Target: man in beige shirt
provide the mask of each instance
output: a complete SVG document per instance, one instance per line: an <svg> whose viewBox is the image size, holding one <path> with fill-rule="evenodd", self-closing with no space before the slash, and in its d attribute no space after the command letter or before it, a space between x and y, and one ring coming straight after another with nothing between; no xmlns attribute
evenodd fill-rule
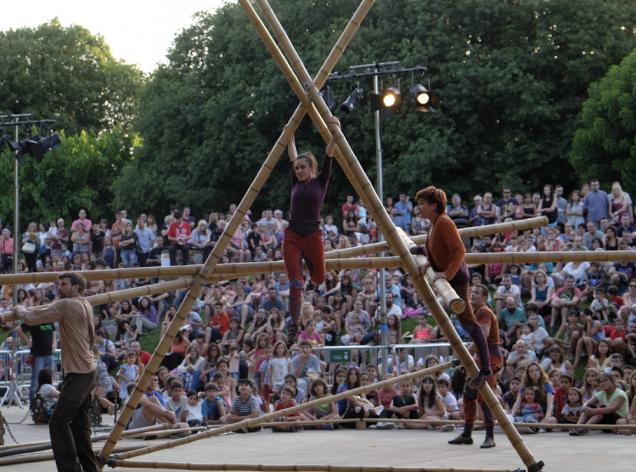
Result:
<svg viewBox="0 0 636 472"><path fill-rule="evenodd" d="M73 273L64 273L59 276L58 291L60 298L51 304L27 309L19 305L15 307L15 313L28 325L35 325L48 322L58 322L61 341L61 354L64 379L60 394L49 424L52 447L58 471L71 472L97 472L97 466L90 439L90 421L89 412L91 401L90 394L96 383L96 360L92 351L94 339L93 314L91 304L81 297L86 285L85 279L80 275Z"/></svg>

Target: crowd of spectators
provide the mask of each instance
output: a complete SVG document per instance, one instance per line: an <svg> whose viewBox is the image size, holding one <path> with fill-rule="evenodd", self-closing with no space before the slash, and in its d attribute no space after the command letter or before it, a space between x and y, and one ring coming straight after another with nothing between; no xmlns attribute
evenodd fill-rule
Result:
<svg viewBox="0 0 636 472"><path fill-rule="evenodd" d="M412 344L412 348L403 348L383 366L374 356L353 350L350 363L330 364L321 346L378 345L380 328L378 270L329 271L322 286L307 285L297 338L288 337L289 282L285 273L257 274L206 286L173 342L133 424L137 426L158 420L191 423L227 422L378 381L381 377L426 366L441 361L420 348L427 343L445 341L444 335L437 329L408 275L399 270L388 272L385 281L389 344ZM469 266L472 284L486 284L492 293L489 301L499 320L506 362L498 376L500 400L513 419L526 422L574 422L592 417L590 404L615 394L608 383L626 398L612 413L620 420L636 422L636 375L631 375L636 361L636 265L631 261L609 263L490 264ZM103 218L92 222L83 209L69 226L62 218L48 224L30 223L19 241L22 271L53 271L196 263L206 259L237 207L232 204L227 212L214 212L196 221L189 208L175 209L162 219L145 213L130 221L125 210L117 211L113 222ZM514 194L504 187L498 200L489 192L475 196L467 206L460 195L453 194L447 212L459 228L528 218L544 214L549 225L526 232L510 231L496 235L464 240L470 252L600 251L635 250L636 230L632 200L616 181L607 195L596 180L564 196L564 187L547 185L538 193ZM105 408L125 397L151 356L139 343L146 334L165 331L187 291L178 291L93 307L101 380L95 395ZM440 419L461 418L462 368L340 402L316 408L294 418L354 418L368 416ZM281 260L281 245L287 223L282 210L265 209L260 218L247 214L232 239L221 262ZM338 213L326 215L322 225L326 251L377 242L378 228L362 203L347 195ZM426 234L430 224L404 193L395 200L386 198L386 208L395 224L412 235ZM54 284L18 286L18 302L30 306L46 303L56 296ZM87 296L152 283L154 279L89 282ZM1 269L11 271L14 240L6 227L0 238ZM10 286L2 290L2 310L10 306ZM23 335L8 337L3 348L15 348ZM467 339L458 322L453 322L461 337Z"/></svg>

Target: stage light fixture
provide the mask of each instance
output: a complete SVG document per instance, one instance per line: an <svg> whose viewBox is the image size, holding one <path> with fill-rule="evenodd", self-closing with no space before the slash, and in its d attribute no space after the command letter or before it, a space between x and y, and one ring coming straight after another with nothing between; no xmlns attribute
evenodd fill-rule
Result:
<svg viewBox="0 0 636 472"><path fill-rule="evenodd" d="M320 94L323 100L331 112L335 109L336 103L336 102L331 93L331 89L328 87L320 91Z"/></svg>
<svg viewBox="0 0 636 472"><path fill-rule="evenodd" d="M401 94L400 90L396 87L391 86L389 87L385 88L381 96L381 102L383 107L387 109L394 109L398 108L401 102Z"/></svg>
<svg viewBox="0 0 636 472"><path fill-rule="evenodd" d="M349 96L341 106L340 109L342 112L349 113L353 111L358 105L364 96L364 91L361 87L357 86L353 90Z"/></svg>
<svg viewBox="0 0 636 472"><path fill-rule="evenodd" d="M419 84L414 84L410 89L410 95L413 102L416 111L425 112L431 111L431 96L429 92L423 85Z"/></svg>

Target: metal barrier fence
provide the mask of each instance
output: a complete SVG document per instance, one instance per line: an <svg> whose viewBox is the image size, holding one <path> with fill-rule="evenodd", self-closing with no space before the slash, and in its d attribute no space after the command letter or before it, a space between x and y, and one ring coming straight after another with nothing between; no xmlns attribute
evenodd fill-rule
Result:
<svg viewBox="0 0 636 472"><path fill-rule="evenodd" d="M380 354L383 349L387 349L390 354L389 359L389 372L399 375L404 366L399 361L399 352L405 350L412 350L415 365L422 365L428 355L436 355L442 362L452 355L452 350L450 344L446 342L433 342L431 343L422 343L387 345L346 345L317 347L313 350L321 355L322 359L329 364L342 364L349 365L353 364L358 365L361 369L365 369L367 364L380 365ZM333 373L333 369L330 369L330 373Z"/></svg>
<svg viewBox="0 0 636 472"><path fill-rule="evenodd" d="M2 350L0 353L0 396L0 406L9 405L13 402L21 408L28 402L32 375L32 366L29 359L30 354L30 350L20 350L16 351ZM53 382L61 381L61 351L58 349L54 351L54 359Z"/></svg>

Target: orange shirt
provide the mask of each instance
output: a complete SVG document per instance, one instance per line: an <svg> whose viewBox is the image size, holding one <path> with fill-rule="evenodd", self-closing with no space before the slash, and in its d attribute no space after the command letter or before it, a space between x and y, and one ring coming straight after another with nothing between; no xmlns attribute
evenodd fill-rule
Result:
<svg viewBox="0 0 636 472"><path fill-rule="evenodd" d="M500 341L498 324L496 316L490 308L486 305L483 305L476 310L475 315L477 322L481 325L489 323L490 327L489 331L486 336L488 346L500 346Z"/></svg>
<svg viewBox="0 0 636 472"><path fill-rule="evenodd" d="M453 279L461 267L464 260L465 253L465 248L456 226L450 217L444 213L440 215L434 223L429 233L426 243L427 254L432 268L438 272L443 272L448 280Z"/></svg>

